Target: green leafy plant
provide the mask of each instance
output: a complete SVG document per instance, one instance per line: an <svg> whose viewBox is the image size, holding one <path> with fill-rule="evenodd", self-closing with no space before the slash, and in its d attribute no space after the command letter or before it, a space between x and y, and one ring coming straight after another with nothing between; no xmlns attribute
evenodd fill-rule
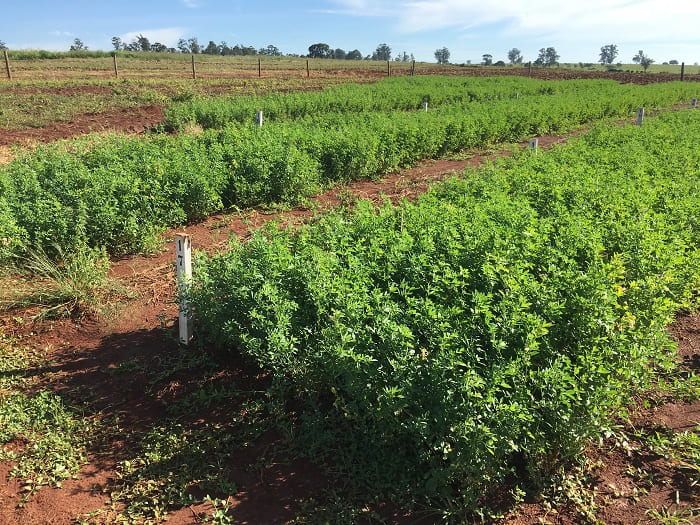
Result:
<svg viewBox="0 0 700 525"><path fill-rule="evenodd" d="M161 229L200 219L222 208L278 203L298 203L324 186L340 181L376 177L419 161L490 144L515 141L543 133L562 132L595 120L626 117L641 104L649 108L671 105L694 95L694 87L687 83L669 83L646 86L621 85L604 81L565 81L557 83L511 78L472 80L441 78L402 78L375 86L350 86L324 92L212 102L196 99L177 110L183 123L215 128L196 135L152 135L146 138L110 136L78 139L65 143L42 146L0 168L0 259L37 250L49 253L59 238L68 252L84 246L103 247L114 254L153 250ZM270 112L271 121L260 129L252 123L250 109L261 104ZM428 112L415 111L429 90L436 110ZM209 105L199 118L186 117L191 106L196 114L200 103ZM512 91L531 94L513 104Z"/></svg>
<svg viewBox="0 0 700 525"><path fill-rule="evenodd" d="M377 207L361 201L353 209L324 214L311 225L292 232L269 228L224 255L198 259L192 287L187 292L202 340L255 363L272 373L271 399L297 407L292 422L279 413L285 433L295 438L301 453L331 463L357 485L410 507L418 503L441 506L451 515L463 517L479 510L492 490L516 476L530 487L541 487L562 467L575 461L587 441L609 427L611 413L621 414L629 396L657 383L656 372L672 375L678 366L665 328L679 308L696 306L700 277L698 198L697 114L666 114L644 128L600 126L572 144L538 156L522 154L436 186L416 203ZM595 521L594 497L590 494L576 503L587 520ZM577 491L567 484L570 501Z"/></svg>

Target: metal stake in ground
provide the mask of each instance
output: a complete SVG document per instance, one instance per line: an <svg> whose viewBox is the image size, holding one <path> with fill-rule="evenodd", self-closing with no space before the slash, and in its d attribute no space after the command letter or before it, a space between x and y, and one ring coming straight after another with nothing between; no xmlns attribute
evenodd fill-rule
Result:
<svg viewBox="0 0 700 525"><path fill-rule="evenodd" d="M639 108L637 116L637 124L638 126L642 126L644 118L644 108L642 107L640 108Z"/></svg>
<svg viewBox="0 0 700 525"><path fill-rule="evenodd" d="M697 98L693 98L691 101L690 107L691 109L695 109L697 105Z"/></svg>
<svg viewBox="0 0 700 525"><path fill-rule="evenodd" d="M176 236L176 257L177 285L179 291L183 290L187 283L191 280L192 274L192 256L191 239L189 235L183 233ZM192 337L192 319L190 313L190 305L185 299L179 302L179 339L182 344L188 345Z"/></svg>
<svg viewBox="0 0 700 525"><path fill-rule="evenodd" d="M260 127L264 126L263 125L263 111L260 110L256 112L256 124Z"/></svg>
<svg viewBox="0 0 700 525"><path fill-rule="evenodd" d="M428 110L428 102L426 101L424 101L423 104L424 111L427 112Z"/></svg>
<svg viewBox="0 0 700 525"><path fill-rule="evenodd" d="M536 154L537 154L538 148L538 138L534 138L529 141L529 149L532 151Z"/></svg>

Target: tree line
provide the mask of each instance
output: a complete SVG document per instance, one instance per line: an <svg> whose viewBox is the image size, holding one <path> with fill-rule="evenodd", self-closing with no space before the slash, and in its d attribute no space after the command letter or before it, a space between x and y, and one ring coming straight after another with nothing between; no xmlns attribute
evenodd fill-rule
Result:
<svg viewBox="0 0 700 525"><path fill-rule="evenodd" d="M224 41L217 43L211 40L206 46L201 45L196 36L186 39L180 38L175 47L169 47L159 42L151 43L146 36L140 34L129 43L124 42L119 36L112 37L111 42L115 51L167 52L172 53L247 56L253 55L270 56L282 56L283 54L276 46L272 45L257 49L255 47L238 44L231 47ZM392 49L385 43L379 44L373 53L365 56L357 49L346 51L341 48L332 49L327 43L316 43L308 47L308 55L302 55L311 58L321 58L347 60L363 60L392 61ZM557 65L560 57L554 46L539 49L538 57L532 64L544 67ZM598 62L604 65L612 65L620 53L617 44L608 44L601 47ZM631 59L646 71L656 61L645 54L642 49ZM512 65L522 64L524 60L522 53L518 48L512 48L507 53L508 62ZM434 56L438 64L449 64L450 50L446 47L435 50ZM404 51L393 57L394 62L411 62L415 60L414 55ZM486 53L482 55L482 65L506 66L504 61L493 62L492 54ZM69 51L87 51L88 47L79 38L75 38ZM0 51L9 49L4 41L0 40ZM667 64L678 65L678 60L670 60ZM292 53L286 56L300 56Z"/></svg>

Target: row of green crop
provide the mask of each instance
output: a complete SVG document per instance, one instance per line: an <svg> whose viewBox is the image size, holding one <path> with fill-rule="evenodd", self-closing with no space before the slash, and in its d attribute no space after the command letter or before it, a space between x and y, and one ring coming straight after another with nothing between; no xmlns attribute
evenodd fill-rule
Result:
<svg viewBox="0 0 700 525"><path fill-rule="evenodd" d="M165 113L165 128L173 130L182 130L195 124L205 128L222 128L231 123L244 123L252 121L258 110L263 111L265 120L292 120L307 117L317 118L328 113L385 112L399 110L404 111L421 109L426 101L430 109L493 100L514 99L518 97L553 95L575 91L583 95L588 94L593 97L614 93L634 92L635 88L631 86L621 88L616 82L609 80L583 80L552 82L516 77L486 78L421 77L390 78L380 83L368 85L341 85L316 93L300 93L259 96L229 97L196 99L169 107Z"/></svg>
<svg viewBox="0 0 700 525"><path fill-rule="evenodd" d="M197 259L193 284L187 293L201 341L246 358L272 372L271 399L279 403L281 424L310 456L324 461L373 494L409 505L418 501L451 512L474 510L490 492L515 479L529 487L581 453L587 439L601 434L612 411L622 415L632 393L649 385L656 370L674 367L665 326L679 307L697 301L700 284L700 113L667 114L640 127L603 126L570 145L537 156L521 154L486 170L436 186L416 204L376 208L363 202L355 210L330 213L296 232L268 230L221 256ZM288 403L295 407L294 419L285 416Z"/></svg>
<svg viewBox="0 0 700 525"><path fill-rule="evenodd" d="M41 147L0 169L0 260L34 248L49 251L59 243L67 252L82 245L106 247L113 254L143 250L151 247L160 229L198 219L224 207L241 207L276 202L296 203L334 181L378 176L400 167L415 165L417 161L491 143L517 140L544 133L560 132L600 118L628 116L638 106L666 106L688 98L693 86L680 83L635 88L633 94L622 90L595 96L570 93L521 100L515 105L511 99L470 104L467 108L447 107L429 112L406 112L339 114L275 123L258 128L253 125L229 127L222 131L210 130L197 136L153 136L146 139L119 137L94 137Z"/></svg>

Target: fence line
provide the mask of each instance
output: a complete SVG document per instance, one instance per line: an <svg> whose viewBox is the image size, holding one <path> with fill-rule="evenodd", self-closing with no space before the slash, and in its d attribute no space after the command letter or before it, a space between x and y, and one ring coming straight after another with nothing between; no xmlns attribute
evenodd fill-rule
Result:
<svg viewBox="0 0 700 525"><path fill-rule="evenodd" d="M467 77L472 70L481 68L489 75L512 75L532 77L535 71L578 71L574 68L543 68L531 63L501 67L487 67L475 65L442 65L422 63L420 69L416 62L391 61L310 59L303 57L291 57L281 59L249 56L232 58L232 61L209 60L210 55L195 54L162 58L145 58L123 57L118 61L119 52L106 57L89 58L20 59L13 75L8 52L4 50L6 76L10 81L18 76L36 81L45 76L63 78L59 73L66 72L65 78L108 77L149 77L162 78L166 77L183 78L191 74L191 78L224 79L234 78L241 72L248 72L241 78L248 78L252 76L275 78L276 74L287 74L298 72L300 77L311 78L316 73L323 76L325 72L344 73L350 77L354 71L370 72L374 76L382 76L426 74L458 74L463 71ZM22 67L24 61L31 63L39 61L56 62L57 68L40 67ZM584 70L580 70L581 78L602 78L596 75L610 72ZM685 63L680 64L680 80L686 80ZM86 64L84 68L76 67L75 61L80 61L80 65ZM694 73L692 80L698 80L700 74ZM555 74L546 78L556 78ZM665 73L674 76L678 73Z"/></svg>

